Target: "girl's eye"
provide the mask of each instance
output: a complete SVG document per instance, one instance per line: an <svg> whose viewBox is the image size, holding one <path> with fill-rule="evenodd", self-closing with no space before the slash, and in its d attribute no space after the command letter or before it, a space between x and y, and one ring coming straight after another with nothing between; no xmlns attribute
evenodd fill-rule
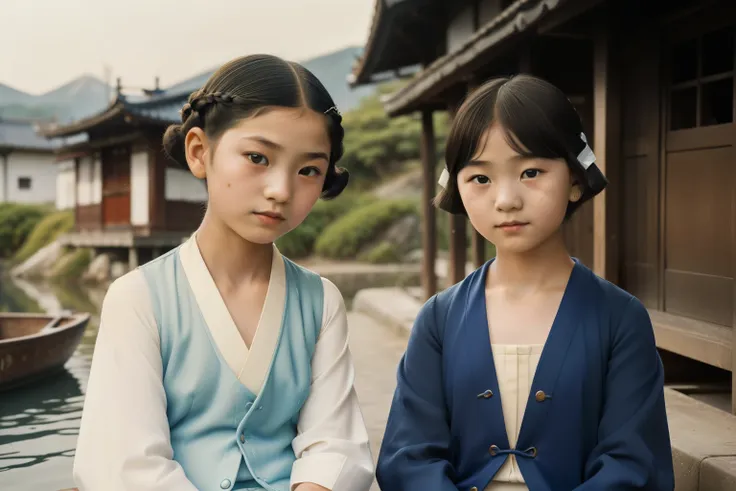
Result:
<svg viewBox="0 0 736 491"><path fill-rule="evenodd" d="M470 181L474 181L479 184L487 184L491 181L490 180L487 176L483 175L474 175L470 180Z"/></svg>
<svg viewBox="0 0 736 491"><path fill-rule="evenodd" d="M532 179L539 176L543 171L539 169L527 169L522 173L522 177Z"/></svg>
<svg viewBox="0 0 736 491"><path fill-rule="evenodd" d="M307 167L300 170L300 174L305 176L312 177L321 175L321 171L319 168L315 167Z"/></svg>
<svg viewBox="0 0 736 491"><path fill-rule="evenodd" d="M259 165L263 165L268 163L268 159L264 156L262 154L254 153L247 153L246 155L249 160L253 163Z"/></svg>

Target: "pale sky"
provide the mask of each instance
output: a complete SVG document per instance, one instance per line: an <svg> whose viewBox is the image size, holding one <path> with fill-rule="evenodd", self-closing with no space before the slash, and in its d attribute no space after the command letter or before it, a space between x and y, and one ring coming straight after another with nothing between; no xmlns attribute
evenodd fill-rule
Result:
<svg viewBox="0 0 736 491"><path fill-rule="evenodd" d="M110 67L112 84L119 75L125 86L153 87L155 75L159 76L164 87L216 66L234 57L257 52L268 53L299 61L350 46L364 46L369 32L375 0L46 0L0 0L0 82L33 94L43 93L83 74L91 74L103 80L105 64Z"/></svg>

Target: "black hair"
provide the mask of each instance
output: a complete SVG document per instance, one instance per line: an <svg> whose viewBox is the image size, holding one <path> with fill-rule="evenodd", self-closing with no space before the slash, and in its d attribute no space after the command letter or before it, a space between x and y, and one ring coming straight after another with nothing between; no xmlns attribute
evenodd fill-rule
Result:
<svg viewBox="0 0 736 491"><path fill-rule="evenodd" d="M586 148L587 142L583 140L583 128L581 120L573 105L562 91L548 82L530 75L518 75L510 78L497 78L488 81L472 92L459 108L450 128L446 145L445 162L449 177L445 186L435 198L435 202L438 207L453 214L467 214L459 193L457 183L457 174L485 144L482 139L489 127L496 121L503 130L507 143L518 153L527 157L565 160L582 192L581 200L569 203L564 218L569 218L580 205L597 194L605 188L607 181L594 162L586 168L578 159L578 155Z"/></svg>
<svg viewBox="0 0 736 491"><path fill-rule="evenodd" d="M325 115L331 146L330 160L322 192L323 200L337 197L347 185L349 177L347 170L336 165L342 156L344 131L342 125L342 118L331 96L315 75L298 63L290 62L274 56L261 54L241 57L228 62L213 73L203 87L190 95L181 112L182 123L169 126L163 137L163 146L167 155L185 169L189 168L186 160L184 144L186 134L193 128L198 127L203 129L208 137L215 141L226 131L243 119L253 116L270 107L296 108L305 107Z"/></svg>

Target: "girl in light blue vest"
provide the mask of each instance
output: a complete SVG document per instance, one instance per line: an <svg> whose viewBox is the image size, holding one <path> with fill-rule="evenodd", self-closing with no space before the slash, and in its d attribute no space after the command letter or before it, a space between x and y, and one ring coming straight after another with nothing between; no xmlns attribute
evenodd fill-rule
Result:
<svg viewBox="0 0 736 491"><path fill-rule="evenodd" d="M341 295L332 283L282 257L273 242L302 222L318 198L336 198L347 185L348 173L336 165L342 154L343 131L339 112L322 84L305 67L270 56L251 56L233 60L219 69L182 109L182 123L168 128L163 140L167 155L206 183L209 198L202 225L185 244L114 281L105 298L88 386L74 466L74 478L81 491L248 490L291 491L368 491L373 480L373 467L367 434L353 386L354 372L347 341L346 311Z"/></svg>

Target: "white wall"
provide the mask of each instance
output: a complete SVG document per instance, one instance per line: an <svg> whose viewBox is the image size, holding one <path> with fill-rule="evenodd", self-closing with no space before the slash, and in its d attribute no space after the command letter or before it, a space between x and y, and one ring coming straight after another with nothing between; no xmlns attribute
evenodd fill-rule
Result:
<svg viewBox="0 0 736 491"><path fill-rule="evenodd" d="M60 210L74 209L76 202L76 184L75 163L72 159L71 161L64 161L57 164L58 171L56 181L56 208Z"/></svg>
<svg viewBox="0 0 736 491"><path fill-rule="evenodd" d="M54 203L56 196L56 187L57 165L53 154L32 153L13 151L4 158L0 157L0 201L6 202L31 203ZM26 178L30 179L30 187L26 189L20 189L19 181Z"/></svg>
<svg viewBox="0 0 736 491"><path fill-rule="evenodd" d="M198 179L192 175L190 171L181 169L167 167L165 175L165 199L173 201L203 202L207 202L207 196L206 187L203 181Z"/></svg>
<svg viewBox="0 0 736 491"><path fill-rule="evenodd" d="M468 40L474 33L474 6L470 4L452 18L448 26L446 39L447 41L447 52L449 53L457 49L468 41Z"/></svg>
<svg viewBox="0 0 736 491"><path fill-rule="evenodd" d="M79 206L83 206L101 203L102 199L101 162L98 155L93 157L82 157L79 161L79 178L77 182L77 197Z"/></svg>
<svg viewBox="0 0 736 491"><path fill-rule="evenodd" d="M148 225L150 220L149 215L149 153L146 151L132 153L131 164L131 224L141 226Z"/></svg>

